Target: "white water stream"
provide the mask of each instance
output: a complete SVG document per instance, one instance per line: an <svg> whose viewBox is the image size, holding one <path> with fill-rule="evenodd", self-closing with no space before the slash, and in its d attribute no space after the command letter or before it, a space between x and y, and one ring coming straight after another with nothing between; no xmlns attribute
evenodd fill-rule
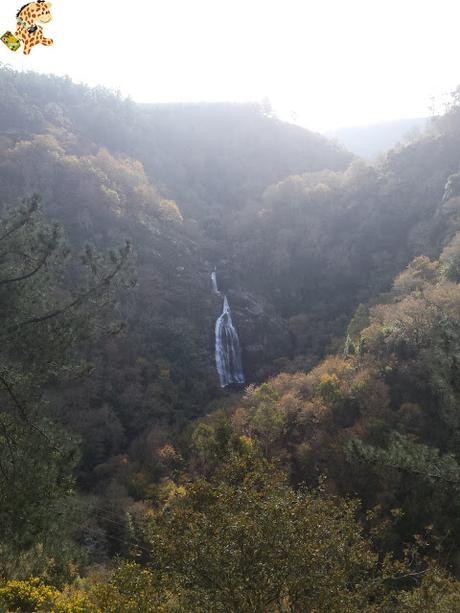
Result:
<svg viewBox="0 0 460 613"><path fill-rule="evenodd" d="M222 388L232 384L236 384L240 385L245 383L245 379L242 365L241 350L237 332L232 322L231 310L226 296L224 294L223 311L221 315L217 320L215 327L215 354L216 366ZM211 276L213 289L215 293L221 295L217 283L216 272L214 271Z"/></svg>

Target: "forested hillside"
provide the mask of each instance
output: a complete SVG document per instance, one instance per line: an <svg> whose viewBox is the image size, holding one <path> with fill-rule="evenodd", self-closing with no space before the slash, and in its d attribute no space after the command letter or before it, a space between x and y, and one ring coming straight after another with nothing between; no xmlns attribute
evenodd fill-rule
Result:
<svg viewBox="0 0 460 613"><path fill-rule="evenodd" d="M460 529L458 524L460 469L460 95L424 135L391 151L372 166L316 134L278 120L264 105L140 105L104 90L75 85L69 80L0 68L0 484L0 611L420 611L457 611L460 606ZM214 363L214 323L222 308L221 296L212 291L210 275L216 269L220 289L229 296L242 347L247 386L220 389Z"/></svg>

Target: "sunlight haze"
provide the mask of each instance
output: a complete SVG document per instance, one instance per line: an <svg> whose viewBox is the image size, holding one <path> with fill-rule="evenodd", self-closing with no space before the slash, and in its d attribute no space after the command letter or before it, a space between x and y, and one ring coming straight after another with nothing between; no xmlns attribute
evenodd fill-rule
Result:
<svg viewBox="0 0 460 613"><path fill-rule="evenodd" d="M163 2L130 1L54 0L53 21L45 30L56 40L53 48L38 48L26 59L20 51L14 54L1 46L0 61L19 69L68 75L74 80L92 85L101 84L141 102L256 101L268 98L279 117L318 131L400 118L427 116L433 96L441 103L444 96L460 82L458 67L458 25L460 9L457 3L449 0L425 1L324 0L313 2L295 0L275 1L170 0ZM0 28L13 29L19 1L3 0L0 9Z"/></svg>

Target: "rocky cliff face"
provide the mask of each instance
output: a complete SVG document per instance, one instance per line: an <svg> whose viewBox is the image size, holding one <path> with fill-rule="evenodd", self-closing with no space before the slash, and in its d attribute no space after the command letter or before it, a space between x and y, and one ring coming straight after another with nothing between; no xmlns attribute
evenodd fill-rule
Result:
<svg viewBox="0 0 460 613"><path fill-rule="evenodd" d="M292 355L292 344L289 331L286 322L274 311L273 307L259 296L253 294L246 290L238 289L229 292L229 299L232 306L233 318L239 334L243 356L243 365L248 383L261 381L276 371L275 361L283 357Z"/></svg>

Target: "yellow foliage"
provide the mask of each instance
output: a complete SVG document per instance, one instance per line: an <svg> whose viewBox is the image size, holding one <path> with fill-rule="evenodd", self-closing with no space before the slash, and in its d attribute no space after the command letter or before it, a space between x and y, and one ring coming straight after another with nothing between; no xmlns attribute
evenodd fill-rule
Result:
<svg viewBox="0 0 460 613"><path fill-rule="evenodd" d="M338 385L339 381L337 375L333 374L326 373L321 375L320 379L320 383Z"/></svg>
<svg viewBox="0 0 460 613"><path fill-rule="evenodd" d="M89 596L83 592L79 591L74 591L70 589L67 589L56 599L54 611L56 613L102 613L102 611L91 601Z"/></svg>
<svg viewBox="0 0 460 613"><path fill-rule="evenodd" d="M160 486L159 499L166 505L173 501L176 497L182 497L186 495L187 491L185 487L177 485L173 480L167 479Z"/></svg>
<svg viewBox="0 0 460 613"><path fill-rule="evenodd" d="M59 595L57 590L49 586L44 585L39 578L32 578L26 581L11 580L0 588L0 605L6 606L10 611L32 612L41 610L46 611L56 610L53 607Z"/></svg>
<svg viewBox="0 0 460 613"><path fill-rule="evenodd" d="M183 223L183 218L177 205L175 201L171 200L161 199L159 206L161 217L163 217L165 220L179 223Z"/></svg>

